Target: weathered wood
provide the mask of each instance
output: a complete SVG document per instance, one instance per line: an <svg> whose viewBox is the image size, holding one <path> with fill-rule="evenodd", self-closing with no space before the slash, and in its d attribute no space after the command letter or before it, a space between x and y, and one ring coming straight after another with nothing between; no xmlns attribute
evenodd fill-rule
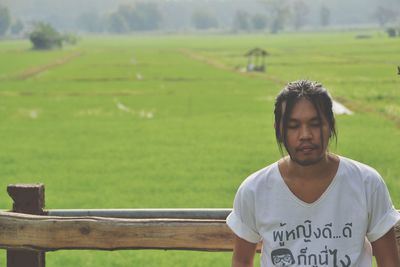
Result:
<svg viewBox="0 0 400 267"><path fill-rule="evenodd" d="M225 223L225 218L231 209L205 210L201 209L193 210L189 209L177 210L168 209L150 210L50 210L49 214L54 215L58 214L63 216L76 215L76 217L38 216L45 214L44 207L44 185L12 185L7 188L10 195L14 199L13 212L0 212L0 248L8 249L7 254L7 267L45 267L45 251L65 249L86 249L107 250L130 249L170 249L220 251L232 251L234 236ZM400 255L400 222L395 227L397 246ZM135 215L136 219L92 217L86 215L110 216L130 218ZM149 217L146 219L137 219L137 217ZM261 249L260 243L257 250Z"/></svg>
<svg viewBox="0 0 400 267"><path fill-rule="evenodd" d="M6 188L9 195L14 201L13 206L13 211L15 212L22 213L39 215L43 215L44 213L45 200L44 193L44 184L37 184L33 185L29 184L18 184L14 185L10 185Z"/></svg>
<svg viewBox="0 0 400 267"><path fill-rule="evenodd" d="M158 219L162 218L191 219L214 219L225 220L229 214L233 209L221 209L223 208L215 209L203 209L197 208L199 209L53 209L47 211L47 215L51 216L74 217L89 216L102 217L123 218L146 219L156 218Z"/></svg>
<svg viewBox="0 0 400 267"><path fill-rule="evenodd" d="M131 219L88 217L66 217L40 216L0 212L0 247L5 248L33 249L46 251L64 249L93 249L106 250L129 249L174 249L220 251L229 251L233 249L233 235L224 220L152 219Z"/></svg>
<svg viewBox="0 0 400 267"><path fill-rule="evenodd" d="M13 212L40 215L44 214L43 210L45 205L44 186L43 184L29 185L23 185L9 185L7 188L8 193L14 201L13 206ZM7 249L7 267L45 267L45 252L41 251L33 251L21 250ZM1 234L1 238L4 238Z"/></svg>
<svg viewBox="0 0 400 267"><path fill-rule="evenodd" d="M231 251L233 247L233 235L223 220L157 219L131 219L88 217L63 217L30 215L7 212L0 212L0 247L8 249L52 250L69 249L86 249L107 250L130 249L172 249L218 251ZM400 222L395 228L398 249L400 254ZM261 243L258 248L260 251Z"/></svg>

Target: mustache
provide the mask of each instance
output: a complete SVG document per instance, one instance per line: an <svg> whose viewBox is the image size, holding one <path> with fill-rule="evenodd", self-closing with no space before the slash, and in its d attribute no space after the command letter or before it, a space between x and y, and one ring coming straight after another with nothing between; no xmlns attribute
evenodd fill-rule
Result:
<svg viewBox="0 0 400 267"><path fill-rule="evenodd" d="M297 148L296 146L296 151L300 151L306 147L308 148L315 149L319 149L320 147L321 146L317 144L307 143L303 143L305 144L300 144Z"/></svg>

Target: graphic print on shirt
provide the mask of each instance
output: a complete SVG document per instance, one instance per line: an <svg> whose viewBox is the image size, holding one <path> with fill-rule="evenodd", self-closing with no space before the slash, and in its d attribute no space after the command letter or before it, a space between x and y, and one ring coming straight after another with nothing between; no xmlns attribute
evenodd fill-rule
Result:
<svg viewBox="0 0 400 267"><path fill-rule="evenodd" d="M296 263L292 253L289 249L284 248L280 248L273 251L272 250L271 257L272 261L274 265L275 266L280 267L284 267L291 266Z"/></svg>
<svg viewBox="0 0 400 267"><path fill-rule="evenodd" d="M287 223L279 223L279 229L272 231L273 239L277 248L271 252L271 260L275 267L279 267L296 265L297 266L323 266L344 267L348 267L352 264L350 256L340 247L329 247L329 240L338 239L352 239L352 223L347 223L343 226L335 227L333 223L328 223L322 226L314 226L310 220L306 220L303 224L298 225L292 228L286 227ZM290 242L301 239L304 245L299 251L290 250L286 247L290 247ZM316 251L311 250L307 244L311 242L317 242L321 244L320 248Z"/></svg>

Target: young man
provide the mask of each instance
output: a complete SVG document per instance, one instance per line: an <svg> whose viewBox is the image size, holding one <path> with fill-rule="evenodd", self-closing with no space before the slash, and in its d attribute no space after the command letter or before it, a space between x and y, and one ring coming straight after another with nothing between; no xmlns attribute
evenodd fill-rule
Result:
<svg viewBox="0 0 400 267"><path fill-rule="evenodd" d="M371 267L373 254L379 267L400 267L393 227L400 218L399 214L394 208L384 181L376 171L367 165L328 152L329 139L336 137L335 121L332 109L332 101L326 90L320 84L306 80L289 83L276 98L275 107L275 132L280 149L284 146L289 155L251 175L242 183L235 197L233 210L226 222L236 235L232 267L252 267L257 244L262 241L261 267L284 266L296 266Z"/></svg>

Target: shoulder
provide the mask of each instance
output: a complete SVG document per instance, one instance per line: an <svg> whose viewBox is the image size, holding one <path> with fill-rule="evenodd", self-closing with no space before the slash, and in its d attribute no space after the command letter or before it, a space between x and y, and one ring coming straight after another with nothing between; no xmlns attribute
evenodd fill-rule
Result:
<svg viewBox="0 0 400 267"><path fill-rule="evenodd" d="M372 189L383 183L383 180L380 174L372 167L368 165L355 160L340 156L340 166L342 174L347 178L346 180L360 183L365 184L363 185Z"/></svg>
<svg viewBox="0 0 400 267"><path fill-rule="evenodd" d="M264 188L274 180L279 176L278 162L275 162L253 173L246 178L242 183L239 188L240 191L251 192L255 192L262 188Z"/></svg>

